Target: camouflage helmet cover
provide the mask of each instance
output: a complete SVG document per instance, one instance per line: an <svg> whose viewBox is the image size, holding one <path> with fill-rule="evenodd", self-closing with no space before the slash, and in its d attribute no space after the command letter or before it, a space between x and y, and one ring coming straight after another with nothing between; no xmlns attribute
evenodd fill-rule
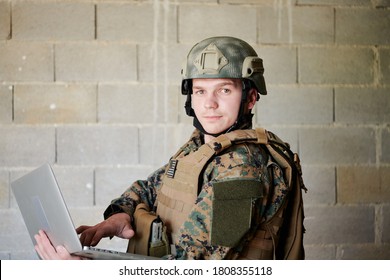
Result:
<svg viewBox="0 0 390 280"><path fill-rule="evenodd" d="M258 57L254 49L247 43L241 39L230 37L213 37L204 40L196 44L190 51L188 55L182 71L182 77L183 81L188 79L201 78L245 78L252 81L259 93L264 95L267 94L263 73L264 73L263 63L262 59ZM183 89L182 94L188 94Z"/></svg>

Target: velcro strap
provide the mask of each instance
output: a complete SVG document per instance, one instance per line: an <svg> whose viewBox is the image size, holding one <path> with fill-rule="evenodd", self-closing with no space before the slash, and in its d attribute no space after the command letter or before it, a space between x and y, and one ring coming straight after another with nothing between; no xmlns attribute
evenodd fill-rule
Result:
<svg viewBox="0 0 390 280"><path fill-rule="evenodd" d="M257 140L259 144L268 144L268 135L267 131L263 128L256 128L256 132Z"/></svg>

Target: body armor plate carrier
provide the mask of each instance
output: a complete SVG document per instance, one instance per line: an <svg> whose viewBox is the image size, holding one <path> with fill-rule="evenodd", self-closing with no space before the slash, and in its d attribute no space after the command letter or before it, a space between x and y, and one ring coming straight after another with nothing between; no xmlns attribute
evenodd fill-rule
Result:
<svg viewBox="0 0 390 280"><path fill-rule="evenodd" d="M238 130L218 136L212 142L202 145L197 151L186 156L180 156L181 150L171 158L163 178L163 183L157 195L157 213L164 222L172 243L177 242L179 229L194 205L197 197L200 180L202 172L208 163L217 155L234 144L250 142L262 145L267 149L268 153L282 169L289 193L286 200L272 218L262 223L258 222L258 227L249 231L242 239L246 243L240 244L229 252L225 259L304 259L303 236L305 230L303 224L304 217L302 195L302 189L306 191L302 178L302 174L298 155L291 152L289 145L281 140L273 133L261 128L253 130Z"/></svg>

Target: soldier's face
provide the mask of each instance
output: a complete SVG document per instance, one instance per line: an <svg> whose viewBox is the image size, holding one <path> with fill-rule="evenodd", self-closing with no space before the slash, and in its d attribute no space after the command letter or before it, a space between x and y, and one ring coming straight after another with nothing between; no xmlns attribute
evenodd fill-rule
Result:
<svg viewBox="0 0 390 280"><path fill-rule="evenodd" d="M237 119L240 106L242 91L242 84L240 79L193 79L192 107L198 119L207 133L215 134L219 133L231 127Z"/></svg>

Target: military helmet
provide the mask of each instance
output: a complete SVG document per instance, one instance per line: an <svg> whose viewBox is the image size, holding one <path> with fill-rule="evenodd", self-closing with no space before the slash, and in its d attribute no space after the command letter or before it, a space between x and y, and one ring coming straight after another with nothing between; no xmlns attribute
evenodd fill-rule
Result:
<svg viewBox="0 0 390 280"><path fill-rule="evenodd" d="M267 94L263 72L264 74L263 61L258 56L254 49L247 43L241 39L230 37L213 37L204 40L196 44L190 51L188 55L182 71L182 94L190 94L188 87L184 86L184 81L196 78L233 78L248 79L252 82L258 93L265 95Z"/></svg>

